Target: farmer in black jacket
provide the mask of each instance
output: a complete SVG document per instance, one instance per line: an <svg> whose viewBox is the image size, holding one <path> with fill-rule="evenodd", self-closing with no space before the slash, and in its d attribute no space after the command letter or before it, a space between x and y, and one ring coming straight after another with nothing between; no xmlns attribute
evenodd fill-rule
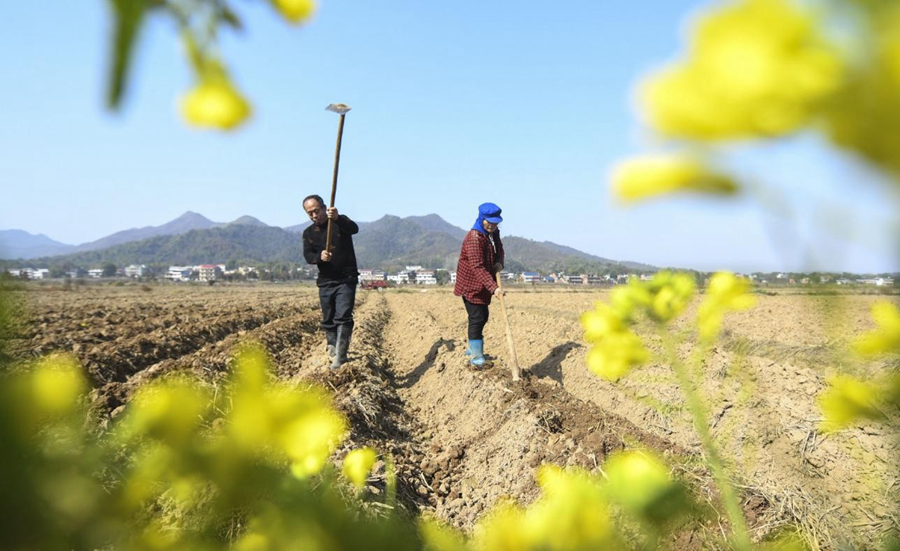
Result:
<svg viewBox="0 0 900 551"><path fill-rule="evenodd" d="M322 326L326 335L326 346L329 356L334 359L330 369L338 369L347 359L347 354L354 324L353 311L359 275L352 238L359 230L358 225L346 216L339 214L336 208L327 208L319 195L310 195L303 200L303 207L313 223L303 231L304 256L307 262L318 266L319 274L317 280L323 319ZM332 220L332 232L331 251L326 250L327 220Z"/></svg>

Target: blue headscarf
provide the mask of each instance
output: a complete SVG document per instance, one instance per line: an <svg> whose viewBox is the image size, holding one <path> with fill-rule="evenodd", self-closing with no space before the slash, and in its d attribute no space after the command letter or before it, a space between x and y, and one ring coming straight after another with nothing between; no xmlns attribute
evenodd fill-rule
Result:
<svg viewBox="0 0 900 551"><path fill-rule="evenodd" d="M501 218L502 209L494 203L484 203L479 206L479 214L472 228L473 229L485 235L489 235L488 233L484 228L483 221L487 220L492 223L497 223L502 222L502 216ZM499 235L499 229L495 231L495 235Z"/></svg>

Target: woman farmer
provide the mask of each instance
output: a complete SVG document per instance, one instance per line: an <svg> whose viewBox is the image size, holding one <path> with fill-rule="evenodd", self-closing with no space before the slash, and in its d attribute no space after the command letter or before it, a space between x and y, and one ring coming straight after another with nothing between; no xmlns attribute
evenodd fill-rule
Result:
<svg viewBox="0 0 900 551"><path fill-rule="evenodd" d="M470 363L476 366L483 365L485 361L483 351L483 329L489 317L488 306L493 295L503 293L496 283L495 276L503 269L504 252L497 225L502 221L501 210L495 203L484 203L479 206L478 217L463 241L458 263L454 295L462 297L468 316L468 344L467 355L471 356Z"/></svg>

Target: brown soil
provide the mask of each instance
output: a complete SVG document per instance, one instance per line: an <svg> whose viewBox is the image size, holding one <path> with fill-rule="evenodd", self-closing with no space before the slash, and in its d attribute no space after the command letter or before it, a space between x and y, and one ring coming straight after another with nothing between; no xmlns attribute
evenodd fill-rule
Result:
<svg viewBox="0 0 900 551"><path fill-rule="evenodd" d="M20 358L61 350L71 352L86 365L95 387L95 406L115 415L137 387L165 373L185 369L212 379L225 377L233 345L246 340L261 342L269 350L279 377L315 380L334 390L337 404L351 422L351 433L338 457L353 447L367 444L394 458L398 477L398 498L408 508L430 511L453 525L468 529L503 496L527 503L537 495L534 469L544 462L595 469L614 450L641 445L663 454L715 506L694 434L669 367L651 364L612 385L589 374L577 316L606 294L513 290L506 299L520 364L529 370L523 380L513 384L504 363L506 344L497 303L486 331L486 350L495 357L492 368L469 369L465 356L465 314L460 300L442 289L359 292L351 360L341 371L329 372L318 327L318 306L314 287L263 285L219 287L168 286L50 290L27 293L33 323L13 345ZM759 538L786 522L800 523L821 546L870 546L896 524L897 428L872 424L824 438L815 431L818 415L813 398L824 388L824 376L838 371L866 375L897 367L897 363L862 364L842 351L851 335L871 327L867 309L876 297L762 296L758 308L728 318L725 338L701 370L702 388L711 413L714 433L735 479L744 487L744 507ZM671 543L678 548L716 546L718 525L683 529ZM369 491L377 497L385 491L383 462L370 482Z"/></svg>

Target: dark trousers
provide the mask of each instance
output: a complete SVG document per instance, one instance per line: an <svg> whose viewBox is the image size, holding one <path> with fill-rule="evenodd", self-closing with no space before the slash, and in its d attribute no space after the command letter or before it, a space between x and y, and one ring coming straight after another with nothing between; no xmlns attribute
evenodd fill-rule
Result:
<svg viewBox="0 0 900 551"><path fill-rule="evenodd" d="M463 297L463 301L468 315L468 340L479 340L483 339L483 329L487 322L489 317L489 312L488 305L476 304L472 304Z"/></svg>
<svg viewBox="0 0 900 551"><path fill-rule="evenodd" d="M327 332L335 332L338 326L343 326L352 330L354 324L353 313L356 291L356 281L337 283L325 283L319 287L319 297L322 310L322 328Z"/></svg>

